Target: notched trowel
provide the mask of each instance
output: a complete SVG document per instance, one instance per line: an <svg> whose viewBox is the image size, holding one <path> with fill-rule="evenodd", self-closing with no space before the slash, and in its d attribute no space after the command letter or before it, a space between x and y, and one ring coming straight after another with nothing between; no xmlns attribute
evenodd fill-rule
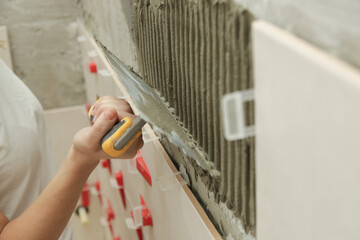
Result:
<svg viewBox="0 0 360 240"><path fill-rule="evenodd" d="M140 113L140 117L152 125L156 131L166 136L172 143L178 147L180 147L185 154L197 161L198 165L210 172L213 175L219 175L218 171L213 168L212 162L206 160L204 153L200 149L195 146L194 142L190 139L188 135L178 123L173 115L169 110L159 95L135 73L128 68L128 67L109 51L98 40L97 43L100 47L105 55L117 76L126 89L132 100L136 106Z"/></svg>

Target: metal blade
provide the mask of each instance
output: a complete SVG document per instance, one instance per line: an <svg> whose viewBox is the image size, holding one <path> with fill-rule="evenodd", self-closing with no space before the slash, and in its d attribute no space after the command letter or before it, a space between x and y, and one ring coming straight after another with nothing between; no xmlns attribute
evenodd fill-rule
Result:
<svg viewBox="0 0 360 240"><path fill-rule="evenodd" d="M212 162L207 161L203 151L200 150L189 137L189 136L180 125L159 95L135 73L128 68L128 67L109 51L99 42L97 42L121 82L124 86L140 113L140 117L152 125L154 130L164 135L175 145L181 148L185 154L197 161L198 165L207 170L214 175L219 175L218 171L214 170Z"/></svg>

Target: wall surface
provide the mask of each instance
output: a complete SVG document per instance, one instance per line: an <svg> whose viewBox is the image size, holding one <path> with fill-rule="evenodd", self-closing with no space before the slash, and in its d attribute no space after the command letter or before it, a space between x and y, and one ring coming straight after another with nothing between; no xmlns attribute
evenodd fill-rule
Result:
<svg viewBox="0 0 360 240"><path fill-rule="evenodd" d="M130 0L103 0L99 1L93 0L82 0L82 15L86 27L96 36L94 37L103 44L114 54L127 65L133 68L135 72L139 72L138 66L138 62L134 37L132 33L133 27L133 13L134 11Z"/></svg>
<svg viewBox="0 0 360 240"><path fill-rule="evenodd" d="M83 0L83 18L87 26L99 41L131 68L141 75L146 82L159 91L184 130L191 135L191 139L204 151L207 158L220 173L220 177L211 177L207 172L202 170L177 147L164 138L162 143L178 166L185 165L191 179L191 187L223 236L232 239L248 239L253 237L255 230L253 180L254 147L252 143L253 139L231 143L224 141L221 128L221 115L219 111L220 100L223 93L252 87L252 69L250 28L251 15L268 20L358 67L360 63L358 53L360 49L359 30L357 26L359 4L355 0L345 4L331 0L317 2L276 0L271 2L263 0L251 1L246 0L222 1L203 0L189 1L153 0L123 1L107 0L98 1L92 0ZM248 122L252 122L252 106L248 109Z"/></svg>
<svg viewBox="0 0 360 240"><path fill-rule="evenodd" d="M342 59L359 68L360 68L360 30L359 26L360 20L360 1L356 0L349 0L345 1L337 0L319 0L315 1L309 0L235 0L249 10L258 18L266 20L286 30L323 49L333 55Z"/></svg>
<svg viewBox="0 0 360 240"><path fill-rule="evenodd" d="M195 192L200 193L204 191L212 193L213 199L205 195L199 196L224 236L230 233L240 239L239 228L230 222L231 217L223 218L223 210L219 211L208 207L213 200L215 204L223 204L234 213L235 219L239 220L247 233L254 233L255 225L255 202L254 137L230 142L224 138L223 123L223 117L221 113L220 104L223 95L230 92L253 88L251 58L250 25L252 18L248 11L230 2L214 3L207 1L190 2L186 1L163 1L162 5L150 4L145 1L137 1L134 27L140 63L140 68L146 82L160 93L169 104L180 125L188 132L195 148L198 147L202 153L203 162L209 163L210 167L201 168L201 164L184 155L174 157L175 162L186 167L194 178L192 186ZM246 125L253 125L253 104L246 104ZM186 143L187 136L183 136Z"/></svg>
<svg viewBox="0 0 360 240"><path fill-rule="evenodd" d="M24 81L35 94L45 109L61 107L79 104L83 104L85 100L85 95L80 60L79 46L76 41L77 33L76 27L72 24L76 19L79 13L79 7L76 1L68 0L59 1L55 0L41 1L43 0L20 0L18 1L0 0L0 25L6 25L8 28L15 73Z"/></svg>

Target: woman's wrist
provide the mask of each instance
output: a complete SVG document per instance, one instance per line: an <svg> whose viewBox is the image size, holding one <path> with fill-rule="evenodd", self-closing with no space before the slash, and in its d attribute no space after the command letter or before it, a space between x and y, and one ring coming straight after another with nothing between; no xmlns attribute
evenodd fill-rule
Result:
<svg viewBox="0 0 360 240"><path fill-rule="evenodd" d="M69 151L67 159L72 166L73 170L76 171L84 172L89 171L90 173L93 171L100 161L99 159L83 152L78 150L74 145L72 145Z"/></svg>

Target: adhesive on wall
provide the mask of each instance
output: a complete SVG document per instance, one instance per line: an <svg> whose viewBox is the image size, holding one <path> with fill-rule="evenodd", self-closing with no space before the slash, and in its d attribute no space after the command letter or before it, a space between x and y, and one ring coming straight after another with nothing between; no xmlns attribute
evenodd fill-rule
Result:
<svg viewBox="0 0 360 240"><path fill-rule="evenodd" d="M226 203L227 207L232 210L241 221L247 232L254 233L255 224L254 143L254 138L230 142L225 140L222 127L222 119L220 105L221 97L226 93L246 89L253 88L251 60L250 26L251 18L249 12L230 1L213 1L209 0L189 1L145 1L137 0L135 4L135 16L134 29L137 42L140 68L145 81L151 86L159 91L164 98L168 101L180 123L193 137L193 141L203 150L208 161L211 161L220 172L220 176L215 177L197 166L195 162L190 160L195 170L194 177L200 176L201 180L214 195L215 200ZM253 103L246 103L245 107L247 125L254 124ZM182 165L184 157L175 157L174 161ZM221 223L214 212L214 222L221 228Z"/></svg>

